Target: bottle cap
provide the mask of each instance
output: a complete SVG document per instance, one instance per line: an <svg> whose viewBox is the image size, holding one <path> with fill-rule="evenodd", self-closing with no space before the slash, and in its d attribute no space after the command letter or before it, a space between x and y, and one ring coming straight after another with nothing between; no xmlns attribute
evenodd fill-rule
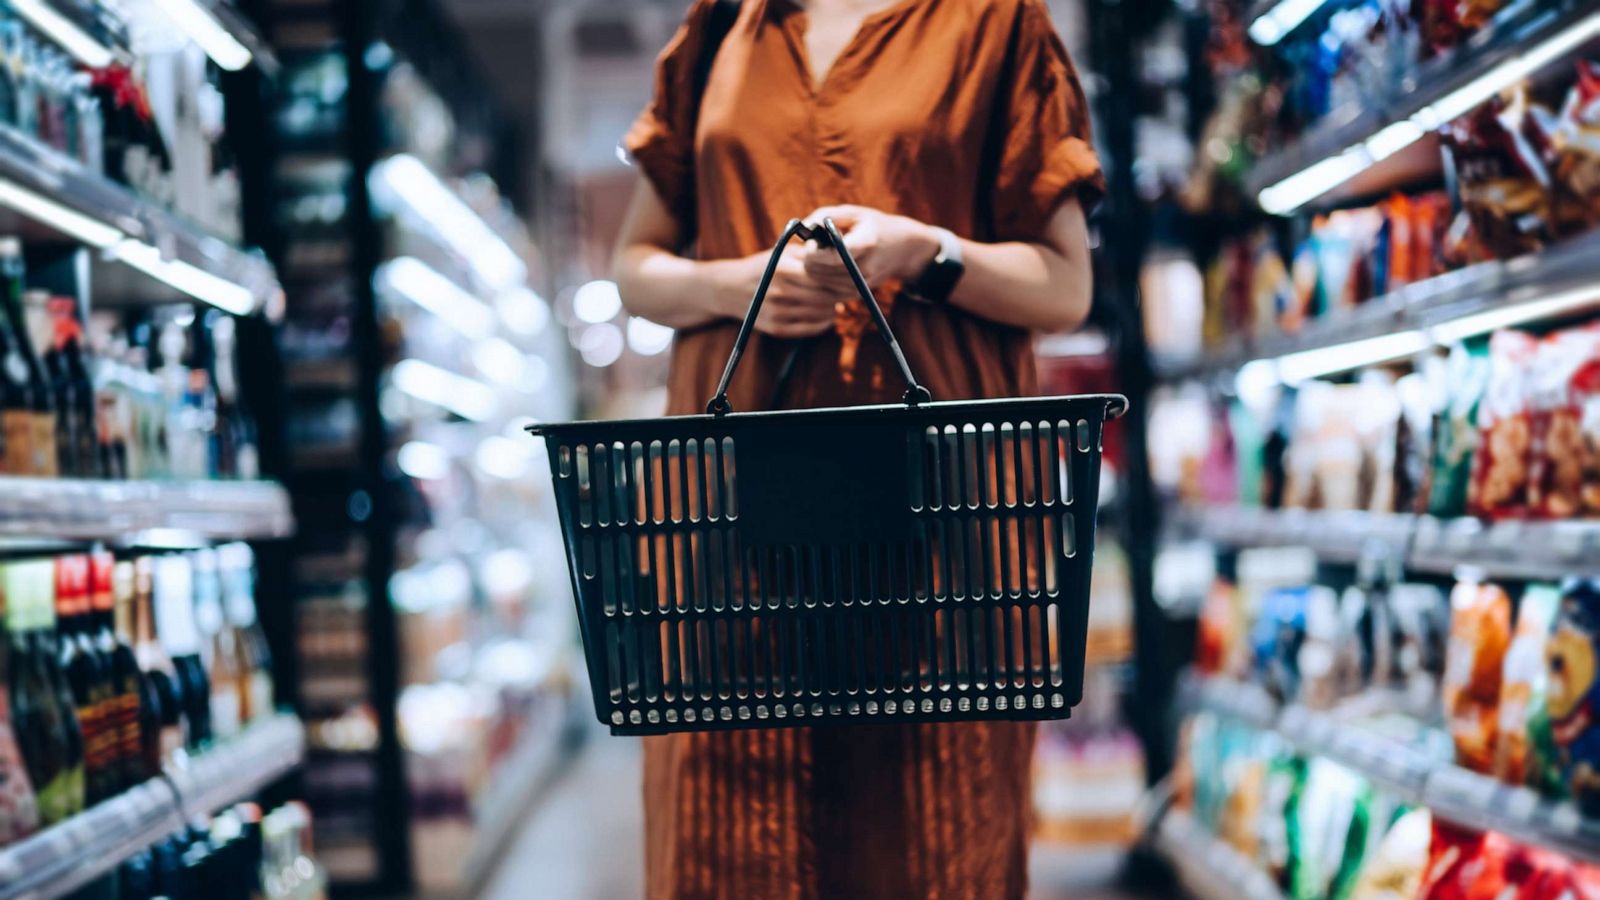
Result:
<svg viewBox="0 0 1600 900"><path fill-rule="evenodd" d="M102 551L91 555L91 598L93 611L102 612L113 611L115 598L113 575L116 563L112 554Z"/></svg>

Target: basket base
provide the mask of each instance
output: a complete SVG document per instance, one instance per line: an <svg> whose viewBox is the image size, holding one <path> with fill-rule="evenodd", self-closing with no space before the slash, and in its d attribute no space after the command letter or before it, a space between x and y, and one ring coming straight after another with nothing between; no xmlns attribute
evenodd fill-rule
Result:
<svg viewBox="0 0 1600 900"><path fill-rule="evenodd" d="M1009 710L970 711L949 715L916 713L908 714L846 715L797 718L772 718L757 720L720 720L669 723L665 722L618 725L606 722L613 736L652 736L677 733L714 732L759 729L783 729L803 727L822 728L840 728L858 726L903 726L925 724L1007 721L1022 722L1058 721L1071 718L1071 707L1023 711Z"/></svg>

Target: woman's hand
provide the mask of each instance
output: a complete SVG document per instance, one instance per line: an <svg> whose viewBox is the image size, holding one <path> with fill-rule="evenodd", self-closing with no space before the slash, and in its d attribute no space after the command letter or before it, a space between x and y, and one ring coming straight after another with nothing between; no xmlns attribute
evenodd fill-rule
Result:
<svg viewBox="0 0 1600 900"><path fill-rule="evenodd" d="M890 214L868 207L841 205L820 208L804 219L810 225L820 228L823 218L832 218L845 237L845 247L851 253L868 285L878 285L888 280L912 281L921 276L940 251L940 242L937 232L931 227L908 217ZM837 252L831 248L817 248L808 244L809 251L805 259L805 270L817 283L855 297L855 288Z"/></svg>
<svg viewBox="0 0 1600 900"><path fill-rule="evenodd" d="M794 339L813 337L823 333L834 324L836 304L845 296L853 295L853 288L845 295L822 285L808 273L806 260L818 250L791 243L781 256L755 324L757 332L779 338ZM770 252L761 252L750 256L707 264L718 267L716 282L719 287L719 304L727 318L742 320L770 258Z"/></svg>

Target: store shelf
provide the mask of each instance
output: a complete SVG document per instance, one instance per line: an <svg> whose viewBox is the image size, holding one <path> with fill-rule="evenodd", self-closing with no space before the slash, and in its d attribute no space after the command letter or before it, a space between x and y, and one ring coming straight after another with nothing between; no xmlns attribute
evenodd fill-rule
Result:
<svg viewBox="0 0 1600 900"><path fill-rule="evenodd" d="M99 173L7 126L0 131L0 225L27 238L59 241L65 238L101 249L103 259L112 262L102 269L135 277L117 278L96 296L110 298L124 294L140 300L156 285L155 300L167 295L189 296L241 314L275 306L281 291L273 266L260 254L239 249Z"/></svg>
<svg viewBox="0 0 1600 900"><path fill-rule="evenodd" d="M281 714L249 728L244 733L197 755L182 769L137 787L12 846L0 850L0 900L46 900L67 895L111 871L125 859L183 827L190 815L212 811L249 797L297 765L303 753L303 736L297 718Z"/></svg>
<svg viewBox="0 0 1600 900"><path fill-rule="evenodd" d="M1309 321L1299 333L1267 335L1252 339L1237 337L1213 351L1192 357L1158 357L1153 361L1159 378L1169 381L1230 376L1245 364L1257 360L1274 360L1296 354L1349 352L1341 363L1353 368L1375 361L1359 352L1363 341L1418 330L1428 339L1442 343L1465 336L1463 332L1482 333L1492 328L1554 315L1568 315L1600 307L1600 231L1565 241L1541 252L1507 261L1482 263L1416 283L1345 311L1336 311Z"/></svg>
<svg viewBox="0 0 1600 900"><path fill-rule="evenodd" d="M1185 890L1201 900L1284 900L1284 896L1268 874L1232 847L1216 837L1184 810L1172 808L1161 817L1154 834L1154 848L1172 863Z"/></svg>
<svg viewBox="0 0 1600 900"><path fill-rule="evenodd" d="M1203 678L1185 685L1190 707L1204 709L1253 728L1277 733L1300 753L1329 759L1352 769L1405 802L1428 807L1439 818L1468 828L1497 831L1527 845L1552 849L1588 862L1600 862L1600 820L1586 817L1570 802L1550 800L1525 787L1503 783L1495 779L1433 758L1422 747L1391 739L1360 725L1354 718L1337 712L1312 711L1294 704L1283 708L1264 726L1256 708L1241 716L1237 705L1215 701L1230 694L1261 690L1257 686L1224 678Z"/></svg>
<svg viewBox="0 0 1600 900"><path fill-rule="evenodd" d="M1257 161L1246 180L1246 189L1253 195L1362 146L1397 123L1417 117L1418 136L1439 125L1430 114L1444 100L1452 100L1464 89L1481 89L1484 79L1512 60L1537 59L1549 42L1584 24L1596 14L1592 4L1577 1L1521 0L1497 16L1493 23L1457 49L1421 65L1413 76L1401 80L1387 96L1368 96L1331 112L1305 135ZM1395 189L1430 171L1437 175L1438 159L1420 149L1409 154L1403 150L1397 153L1368 153L1361 166L1350 166L1352 177L1340 183L1330 178L1312 178L1323 188L1309 200L1320 203L1332 203ZM1426 139L1411 144L1408 149L1429 147ZM1495 91L1491 85L1485 98Z"/></svg>
<svg viewBox="0 0 1600 900"><path fill-rule="evenodd" d="M1448 519L1400 514L1265 509L1226 505L1185 506L1176 511L1174 524L1177 534L1191 535L1228 547L1305 546L1326 562L1353 563L1369 552L1403 559L1406 567L1419 573L1450 574L1461 568L1475 568L1488 577L1521 580L1558 580L1571 576L1600 577L1600 520L1483 522L1472 518Z"/></svg>
<svg viewBox="0 0 1600 900"><path fill-rule="evenodd" d="M262 481L108 481L0 476L0 536L16 538L51 538L129 543L180 543L193 539L230 539L286 537L294 530L287 492L278 483Z"/></svg>

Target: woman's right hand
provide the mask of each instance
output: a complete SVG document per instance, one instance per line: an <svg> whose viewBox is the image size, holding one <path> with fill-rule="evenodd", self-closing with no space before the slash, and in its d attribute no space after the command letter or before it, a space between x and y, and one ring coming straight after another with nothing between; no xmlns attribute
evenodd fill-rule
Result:
<svg viewBox="0 0 1600 900"><path fill-rule="evenodd" d="M836 305L844 298L819 284L807 273L805 261L808 253L817 251L809 245L792 244L784 249L754 327L758 332L778 338L795 339L814 337L827 331L834 324ZM763 252L751 256L714 263L718 267L718 304L727 317L742 320L768 263L771 253Z"/></svg>

